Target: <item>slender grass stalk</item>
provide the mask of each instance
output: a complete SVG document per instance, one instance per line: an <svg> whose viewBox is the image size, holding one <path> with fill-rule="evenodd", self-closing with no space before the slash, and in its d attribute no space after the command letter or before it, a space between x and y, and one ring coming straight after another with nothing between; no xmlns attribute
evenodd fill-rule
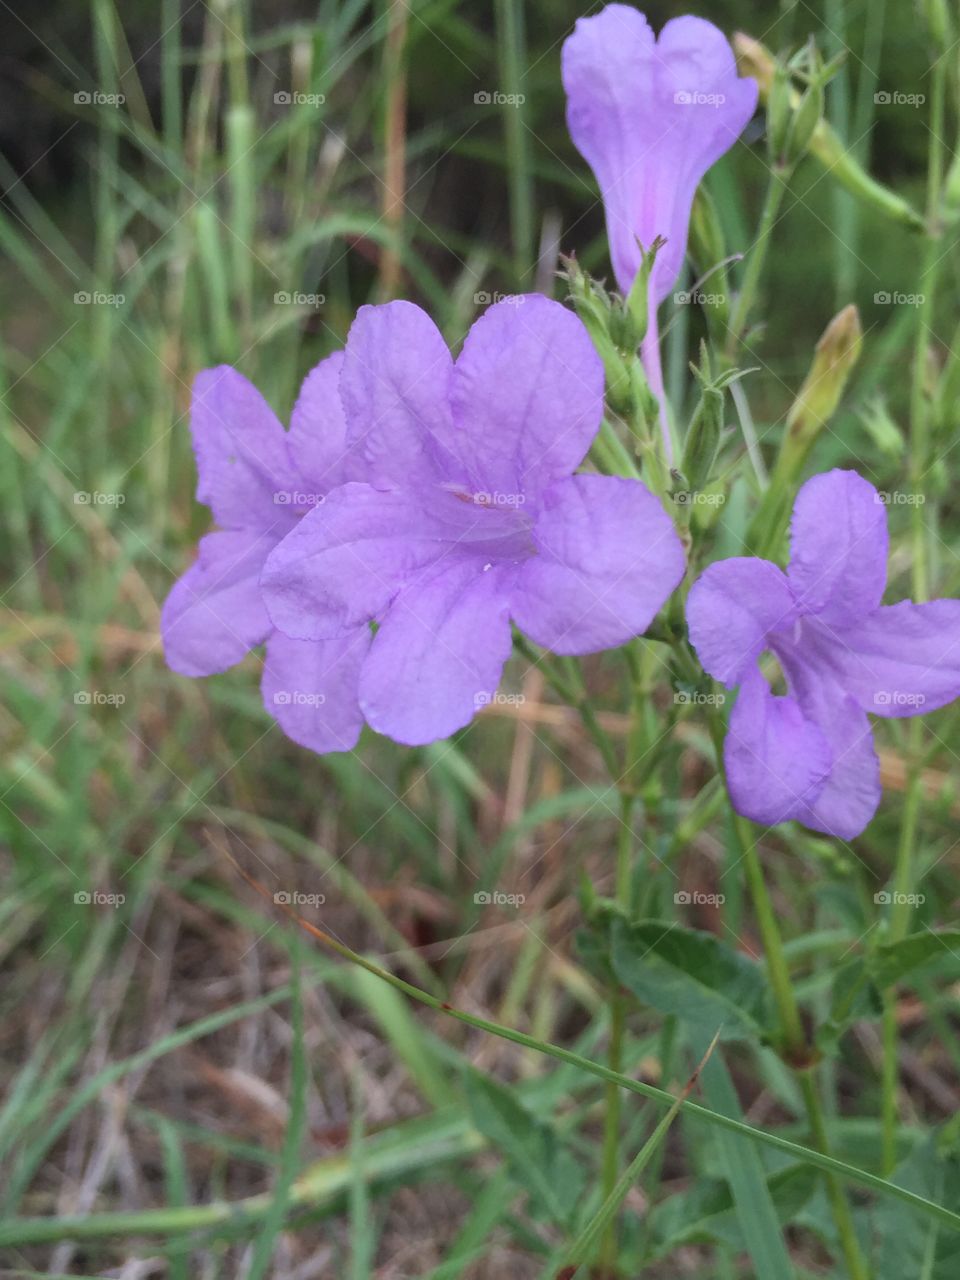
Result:
<svg viewBox="0 0 960 1280"><path fill-rule="evenodd" d="M401 246L403 237L406 179L406 117L407 87L405 57L409 12L408 0L386 0L389 24L384 53L386 88L384 130L385 163L384 170L383 214L391 235L382 247L380 262L380 297L386 302L397 295L401 279Z"/></svg>
<svg viewBox="0 0 960 1280"><path fill-rule="evenodd" d="M930 414L926 388L928 344L934 317L939 270L943 256L939 223L945 160L943 138L949 66L946 56L933 64L926 205L927 236L921 280L922 303L918 310L911 377L910 412L910 481L916 493L922 485L930 462ZM908 730L908 776L894 876L894 897L889 924L889 941L900 941L908 933L912 912L911 897L915 876L915 862L922 779L923 730L919 719L912 720ZM881 1117L883 1171L889 1175L896 1165L897 1091L898 1072L897 1055L896 994L893 988L885 994L882 1022ZM911 516L912 563L912 595L917 602L927 600L929 592L927 537L921 503L914 503Z"/></svg>
<svg viewBox="0 0 960 1280"><path fill-rule="evenodd" d="M607 1084L605 1100L601 1184L605 1204L615 1196L620 1169L620 1136L622 1112L620 1088L612 1081ZM636 797L631 791L623 791L621 795L620 827L618 837L616 876L616 901L629 913L631 905L633 838L632 826ZM622 1055L627 1006L625 994L617 986L610 992L610 1037L608 1053L608 1065L613 1072L622 1073ZM599 1262L605 1270L612 1270L616 1261L618 1242L615 1206L600 1236L591 1236L591 1240L600 1238Z"/></svg>
<svg viewBox="0 0 960 1280"><path fill-rule="evenodd" d="M734 304L725 351L726 358L732 362L738 345L744 337L756 296L779 211L786 193L792 171L779 166L771 166L757 236L746 255L746 266L740 290Z"/></svg>
<svg viewBox="0 0 960 1280"><path fill-rule="evenodd" d="M570 1247L569 1262L576 1265L589 1258L596 1242L601 1236L614 1241L614 1252L610 1258L601 1253L602 1263L609 1267L615 1260L616 1237L614 1229L617 1214L630 1189L643 1170L660 1148L683 1102L693 1090L704 1066L715 1049L719 1036L718 1032L692 1075L667 1113L659 1122L653 1132L621 1177L615 1179L609 1191L605 1191L604 1202L598 1212Z"/></svg>
<svg viewBox="0 0 960 1280"><path fill-rule="evenodd" d="M496 0L495 7L501 93L506 95L503 112L509 183L510 217L514 272L517 287L522 290L529 287L529 277L535 266L535 244L533 210L533 181L528 129L525 120L525 80L526 44L522 0Z"/></svg>
<svg viewBox="0 0 960 1280"><path fill-rule="evenodd" d="M807 1051L803 1028L777 921L766 887L756 848L744 821L735 817L746 867L748 882L763 940L770 978L781 1021L787 1060L793 1065L800 1082L808 1120L815 1145L824 1155L829 1154L830 1146L813 1066L806 1061ZM859 1245L849 1203L837 1179L832 1174L827 1176L827 1193L851 1280L867 1280L869 1273Z"/></svg>
<svg viewBox="0 0 960 1280"><path fill-rule="evenodd" d="M746 876L763 942L769 976L779 1016L781 1032L781 1054L799 1077L809 1125L816 1148L825 1156L829 1156L829 1141L823 1117L823 1112L797 1001L784 950L781 932L767 889L756 846L747 822L735 814L734 827L745 866ZM842 1189L832 1176L828 1176L827 1188L832 1212L851 1280L868 1280L869 1273L858 1242L849 1203ZM716 707L711 717L711 729L717 754L718 770L723 773L722 737L723 733L722 717Z"/></svg>

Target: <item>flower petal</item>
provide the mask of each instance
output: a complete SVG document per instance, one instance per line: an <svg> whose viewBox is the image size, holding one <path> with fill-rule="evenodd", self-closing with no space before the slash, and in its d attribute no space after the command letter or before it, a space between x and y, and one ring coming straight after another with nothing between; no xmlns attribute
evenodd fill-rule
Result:
<svg viewBox="0 0 960 1280"><path fill-rule="evenodd" d="M267 639L261 688L264 705L290 739L317 753L348 751L356 745L364 722L358 699L358 684L361 667L369 651L371 638L369 627L362 627L332 639L317 642L296 640L274 630Z"/></svg>
<svg viewBox="0 0 960 1280"><path fill-rule="evenodd" d="M347 425L340 397L339 382L344 359L343 352L335 352L316 365L305 377L291 415L288 443L291 457L301 478L307 486L312 486L317 498L349 479L360 478L351 473L349 452L346 445Z"/></svg>
<svg viewBox="0 0 960 1280"><path fill-rule="evenodd" d="M829 623L842 625L856 621L881 603L886 580L888 545L886 510L876 489L855 472L837 469L810 478L797 494L791 525L791 553L787 576L803 612L817 614Z"/></svg>
<svg viewBox="0 0 960 1280"><path fill-rule="evenodd" d="M960 697L960 599L942 599L920 604L905 601L892 606L882 606L848 628L829 628L821 624L819 618L805 624L817 653L863 710L887 718L907 717L935 710Z"/></svg>
<svg viewBox="0 0 960 1280"><path fill-rule="evenodd" d="M379 732L407 745L419 745L445 738L469 722L479 708L489 702L497 687L512 645L507 603L509 568L493 566L487 573L476 563L460 563L403 592L392 605L376 635L360 679L360 702L369 724Z"/></svg>
<svg viewBox="0 0 960 1280"><path fill-rule="evenodd" d="M794 816L806 826L844 840L850 840L862 833L874 815L881 799L880 767L873 741L872 728L866 715L838 682L807 659L796 654L784 652L780 659L791 690L807 719L817 724L829 745L831 756L830 773L817 797L803 804Z"/></svg>
<svg viewBox="0 0 960 1280"><path fill-rule="evenodd" d="M267 607L275 625L293 638L320 640L378 617L403 587L444 562L484 556L490 528L499 528L505 515L456 500L454 495L436 487L415 493L376 489L367 484L350 483L331 491L323 505L306 515L268 558L261 581Z"/></svg>
<svg viewBox="0 0 960 1280"><path fill-rule="evenodd" d="M509 601L514 622L536 642L559 654L583 654L618 646L644 631L683 576L685 568L684 550L672 523L655 497L637 480L583 474L563 480L546 489L533 534L538 554L521 564Z"/></svg>
<svg viewBox="0 0 960 1280"><path fill-rule="evenodd" d="M686 607L689 638L705 670L730 688L739 684L767 646L767 636L791 627L797 617L794 601L784 572L770 562L750 557L735 557L715 563L707 568L690 590Z"/></svg>
<svg viewBox="0 0 960 1280"><path fill-rule="evenodd" d="M600 425L603 409L604 377L602 364L581 321L563 306L536 293L501 301L488 309L470 330L455 366L451 397L457 451L475 489L517 497L536 494L556 480L568 477L584 458Z"/></svg>
<svg viewBox="0 0 960 1280"><path fill-rule="evenodd" d="M226 365L200 372L194 381L191 405L190 424L198 470L197 500L211 507L218 524L227 529L270 529L289 520L290 512L282 510L282 497L297 483L287 448L286 432L260 392L234 369Z"/></svg>
<svg viewBox="0 0 960 1280"><path fill-rule="evenodd" d="M594 171L603 196L615 275L622 291L628 292L641 261L637 240L648 249L658 234L667 238L655 265L651 291L659 302L674 286L685 253L690 211L695 190L705 172L733 145L755 110L758 89L754 80L738 78L733 53L721 31L705 20L687 16L668 22L657 42L643 15L629 5L609 4L596 16L580 19L562 49L562 73L568 100L567 123L574 143Z"/></svg>
<svg viewBox="0 0 960 1280"><path fill-rule="evenodd" d="M274 544L273 538L250 531L213 532L200 540L197 561L174 585L162 608L161 627L166 661L171 668L183 675L198 677L224 671L241 660L251 648L263 642L272 628L257 582L265 559Z"/></svg>
<svg viewBox="0 0 960 1280"><path fill-rule="evenodd" d="M758 669L753 669L744 679L730 718L724 749L725 768L732 802L737 812L754 821L769 826L800 817L818 797L830 772L832 760L830 747L821 729L804 715L796 699L791 696L775 697Z"/></svg>
<svg viewBox="0 0 960 1280"><path fill-rule="evenodd" d="M428 315L414 304L399 300L385 305L361 307L349 332L340 381L340 392L348 427L348 444L362 457L365 479L378 488L393 483L455 481L464 479L442 442L450 437L449 390L453 364L446 342Z"/></svg>

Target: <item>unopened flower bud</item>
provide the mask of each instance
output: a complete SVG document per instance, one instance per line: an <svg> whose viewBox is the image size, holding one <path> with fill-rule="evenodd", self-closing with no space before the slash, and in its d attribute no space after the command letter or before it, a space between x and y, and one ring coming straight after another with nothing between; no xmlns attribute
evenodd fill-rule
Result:
<svg viewBox="0 0 960 1280"><path fill-rule="evenodd" d="M767 101L766 123L768 151L771 162L775 165L781 163L784 154L792 120L794 94L788 70L779 60L775 65Z"/></svg>
<svg viewBox="0 0 960 1280"><path fill-rule="evenodd" d="M650 278L657 255L665 242L659 235L648 248L641 245L641 264L630 290L625 300L625 318L628 330L627 342L631 349L636 349L644 339L649 325L649 288Z"/></svg>
<svg viewBox="0 0 960 1280"><path fill-rule="evenodd" d="M625 411L629 408L631 387L629 369L614 333L618 318L614 308L614 302L599 283L591 279L581 268L575 258L564 259L564 274L568 282L574 307L604 365L607 400L615 411Z"/></svg>
<svg viewBox="0 0 960 1280"><path fill-rule="evenodd" d="M686 435L681 469L691 491L696 492L704 488L710 479L719 448L723 422L724 397L722 387L712 380L708 350L704 344L701 349L701 367L691 366L700 383L701 393Z"/></svg>
<svg viewBox="0 0 960 1280"><path fill-rule="evenodd" d="M857 308L850 304L831 320L816 346L813 362L787 417L786 430L768 489L750 527L747 538L748 545L755 554L766 556L775 555L785 531L789 508L789 497L801 468L810 450L837 408L862 348L862 330Z"/></svg>
<svg viewBox="0 0 960 1280"><path fill-rule="evenodd" d="M806 88L792 117L784 145L782 157L785 164L791 166L799 161L807 152L814 134L823 119L824 103L824 92L823 85L818 79Z"/></svg>
<svg viewBox="0 0 960 1280"><path fill-rule="evenodd" d="M788 414L786 444L791 450L800 449L805 454L835 411L854 367L860 356L862 345L862 329L857 308L851 304L838 313L829 324L817 344L813 362L799 393Z"/></svg>

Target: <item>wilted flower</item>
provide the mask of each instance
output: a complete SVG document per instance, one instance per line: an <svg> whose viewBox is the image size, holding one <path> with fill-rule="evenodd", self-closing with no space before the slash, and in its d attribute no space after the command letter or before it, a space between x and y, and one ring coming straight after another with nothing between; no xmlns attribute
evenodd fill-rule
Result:
<svg viewBox="0 0 960 1280"><path fill-rule="evenodd" d="M197 500L209 506L220 528L200 539L197 562L176 582L163 607L161 622L166 660L173 670L195 678L227 670L260 643L267 642L261 688L265 706L292 739L317 751L347 750L355 744L363 721L357 704L357 675L371 638L365 626L324 641L306 642L288 637L274 629L261 597L258 579L268 554L308 511L317 509L328 489L354 474L344 448L345 426L338 393L338 379L343 357L339 352L320 363L304 380L287 433L257 389L229 365L201 372L194 382L190 421L198 472Z"/></svg>
<svg viewBox="0 0 960 1280"><path fill-rule="evenodd" d="M289 635L309 641L336 637L374 620L380 625L360 674L360 706L372 727L404 743L417 744L443 738L462 726L494 695L512 646L511 619L537 643L560 654L581 654L620 645L645 629L684 573L684 552L671 522L656 499L638 480L574 473L599 428L603 406L603 367L580 321L562 306L536 294L496 304L474 325L455 364L440 333L422 310L404 301L361 309L349 335L340 382L348 448L361 460L366 482L348 483L330 493L323 507L307 515L269 556L261 582L273 622Z"/></svg>
<svg viewBox="0 0 960 1280"><path fill-rule="evenodd" d="M653 391L662 397L656 307L674 287L684 259L693 196L705 172L734 144L757 106L758 86L753 79L739 78L732 49L723 34L708 21L689 15L670 20L657 39L642 13L627 5L609 4L597 15L580 19L562 49L562 75L568 101L567 120L571 138L596 175L603 198L614 273L621 291L628 294L641 263L641 246L648 251L658 235L667 241L658 254L649 285L650 320L642 352Z"/></svg>
<svg viewBox="0 0 960 1280"><path fill-rule="evenodd" d="M790 563L786 572L762 558L733 558L711 565L692 588L686 607L690 638L705 669L729 688L740 687L725 743L725 766L733 804L742 815L769 826L793 818L816 830L850 840L864 830L880 802L880 774L867 713L898 718L936 709L960 696L960 599L881 606L886 578L888 539L885 504L875 488L853 471L834 470L810 479L800 490L793 510ZM765 650L776 656L786 680L787 695L774 696L758 664Z"/></svg>

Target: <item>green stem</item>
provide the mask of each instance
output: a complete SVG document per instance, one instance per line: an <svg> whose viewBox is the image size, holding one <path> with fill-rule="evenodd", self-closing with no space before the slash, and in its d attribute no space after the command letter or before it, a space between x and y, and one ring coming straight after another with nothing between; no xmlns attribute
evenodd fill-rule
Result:
<svg viewBox="0 0 960 1280"><path fill-rule="evenodd" d="M803 1060L806 1049L803 1027L783 947L782 938L775 914L766 886L757 850L757 842L753 840L747 822L735 815L734 822L746 869L746 876L763 941L768 972L778 1011L781 1031L781 1048L783 1055L794 1064Z"/></svg>
<svg viewBox="0 0 960 1280"><path fill-rule="evenodd" d="M791 170L776 166L771 169L756 240L748 252L742 286L736 299L728 332L725 354L728 360L733 361L738 344L744 335L760 281L772 233L791 175Z"/></svg>
<svg viewBox="0 0 960 1280"><path fill-rule="evenodd" d="M869 1272L858 1241L849 1202L841 1184L834 1174L826 1174L827 1192L848 1270L851 1280L868 1280ZM821 1102L813 1070L800 1072L800 1081L812 1136L816 1149L828 1155L830 1145Z"/></svg>
<svg viewBox="0 0 960 1280"><path fill-rule="evenodd" d="M617 1186L620 1170L621 1089L611 1081L606 1088L601 1183L604 1203L612 1196ZM632 823L636 796L626 791L621 794L620 828L618 838L616 877L616 900L630 915L631 903L633 842ZM626 997L618 985L610 993L610 1036L608 1063L611 1070L620 1074L622 1068L622 1053L627 1004ZM616 1262L618 1243L616 1214L605 1227L600 1246L599 1261L604 1272L612 1271Z"/></svg>
<svg viewBox="0 0 960 1280"><path fill-rule="evenodd" d="M767 889L756 845L747 822L735 813L734 826L746 870L746 876L763 942L768 972L778 1011L781 1033L781 1053L799 1079L814 1145L825 1157L830 1155L829 1142L816 1082L809 1059L810 1055L783 945L781 932ZM842 1189L835 1179L828 1177L827 1189L835 1224L847 1264L851 1280L868 1280L869 1273L857 1239L850 1206ZM718 768L722 771L722 718L717 710L711 718L711 727L718 754Z"/></svg>
<svg viewBox="0 0 960 1280"><path fill-rule="evenodd" d="M922 277L923 302L918 311L913 357L910 402L910 478L914 493L918 493L927 471L930 448L929 408L926 389L928 337L933 325L938 274L942 255L938 225L944 169L943 136L948 69L947 58L939 58L933 68L926 214L927 234ZM920 722L914 719L908 730L909 769L894 877L894 896L889 927L889 941L900 941L909 931L912 912L911 896L915 877L915 856L921 798L923 737ZM897 1138L898 1030L896 1022L896 995L894 987L885 993L882 1020L881 1117L883 1172L889 1176L897 1163ZM918 601L927 600L929 592L926 532L921 504L914 502L911 516L913 597Z"/></svg>

